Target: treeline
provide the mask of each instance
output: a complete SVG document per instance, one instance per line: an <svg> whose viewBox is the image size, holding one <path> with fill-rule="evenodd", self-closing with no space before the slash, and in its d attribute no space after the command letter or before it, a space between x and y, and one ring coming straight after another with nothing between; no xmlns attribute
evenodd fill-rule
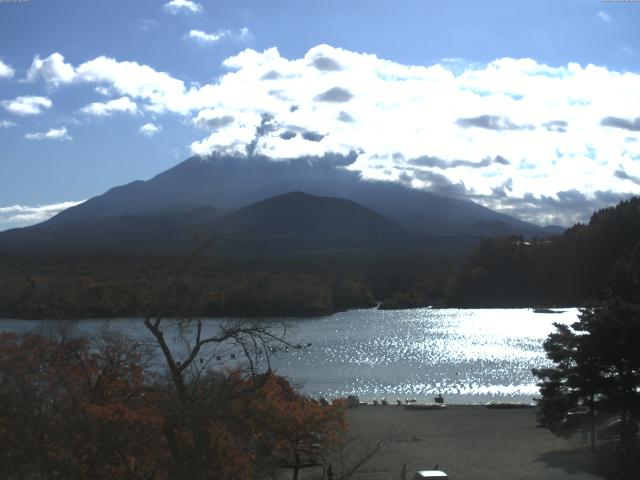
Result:
<svg viewBox="0 0 640 480"><path fill-rule="evenodd" d="M640 248L640 198L632 198L612 207L603 209L593 214L588 224L579 224L567 230L563 235L547 239L537 239L527 240L521 237L507 237L482 240L480 244L454 276L448 289L447 302L451 305L470 307L568 306L573 305L583 305L588 299L597 297L616 273L627 267L633 256Z"/></svg>
<svg viewBox="0 0 640 480"><path fill-rule="evenodd" d="M636 243L634 247L624 253L616 260L604 290L581 309L577 321L571 324L555 324L556 329L543 344L551 365L531 371L538 377L541 397L538 401L539 422L558 435L569 437L581 432L584 440L588 438L592 453L606 476L613 478L637 479L640 468L640 370L640 244ZM635 227L629 223L627 231L632 232Z"/></svg>
<svg viewBox="0 0 640 480"><path fill-rule="evenodd" d="M443 295L443 288L452 270L451 262L428 259L399 257L387 258L312 257L302 258L221 258L204 255L186 269L183 258L169 257L112 256L73 256L39 257L0 255L0 318L108 318L146 315L149 311L164 316L306 316L327 314L347 309L371 307L380 302L396 307L418 306L432 303Z"/></svg>
<svg viewBox="0 0 640 480"><path fill-rule="evenodd" d="M190 268L181 273L185 258L162 256L151 257L115 255L21 256L0 253L0 318L105 318L142 315L150 311L162 315L237 316L299 316L322 315L352 308L370 307L380 303L382 308L410 308L430 305L464 307L515 307L583 305L588 299L596 297L619 268L623 268L634 248L640 248L640 198L634 198L594 213L588 224L578 224L559 236L546 239L532 239L515 236L484 239L465 260L453 255L440 258L416 256L403 251L376 256L347 252L343 254L255 257L200 255Z"/></svg>

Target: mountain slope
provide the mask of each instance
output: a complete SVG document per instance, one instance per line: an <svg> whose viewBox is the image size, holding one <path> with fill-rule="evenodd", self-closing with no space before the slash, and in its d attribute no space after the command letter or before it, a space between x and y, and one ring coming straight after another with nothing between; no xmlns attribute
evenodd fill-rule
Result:
<svg viewBox="0 0 640 480"><path fill-rule="evenodd" d="M258 253L270 252L317 251L374 250L386 250L409 245L417 246L416 237L399 225L383 216L351 201L338 198L313 196L302 192L291 192L256 203L225 216L215 223L214 230L226 237L242 240L254 247Z"/></svg>
<svg viewBox="0 0 640 480"><path fill-rule="evenodd" d="M64 252L88 253L123 252L133 253L154 252L189 252L204 235L213 235L220 239L219 244L233 253L262 255L277 253L368 251L391 251L399 248L416 250L423 246L424 236L417 236L385 217L349 200L314 196L301 192L291 192L256 203L220 217L217 210L207 207L192 209L182 214L126 215L62 222L48 222L35 226L0 233L0 248L13 252L59 253Z"/></svg>
<svg viewBox="0 0 640 480"><path fill-rule="evenodd" d="M193 243L195 228L191 225L187 224L171 216L151 215L123 215L113 217L97 218L65 223L46 223L34 226L10 230L0 233L0 249L12 253L29 253L46 254L69 253L141 253L178 250L182 250Z"/></svg>
<svg viewBox="0 0 640 480"><path fill-rule="evenodd" d="M355 234L389 236L406 234L404 229L386 218L352 201L330 197L320 197L297 191L276 196L241 209L220 219L216 224L222 231L237 234L245 232L263 237L268 236L299 235L322 235L328 232L337 232Z"/></svg>
<svg viewBox="0 0 640 480"><path fill-rule="evenodd" d="M546 236L547 232L541 227L495 212L470 201L447 197L389 182L363 181L358 173L342 168L351 160L324 158L304 158L291 161L272 161L265 158L238 158L213 156L207 158L193 157L147 181L138 181L115 188L82 204L64 211L51 219L47 223L61 223L102 217L127 215L172 214L203 206L210 206L227 211L232 211L261 200L293 191L303 191L313 195L349 199L386 216L410 229L434 235L470 235L478 237L496 234L518 234Z"/></svg>

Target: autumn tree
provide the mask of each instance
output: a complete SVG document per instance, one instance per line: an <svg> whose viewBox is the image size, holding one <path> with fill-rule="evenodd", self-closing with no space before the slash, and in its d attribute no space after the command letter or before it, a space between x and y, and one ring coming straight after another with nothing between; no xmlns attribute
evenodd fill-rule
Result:
<svg viewBox="0 0 640 480"><path fill-rule="evenodd" d="M10 479L37 478L92 479L110 478L127 479L229 479L264 478L276 472L283 457L294 459L296 476L303 454L327 455L338 442L346 427L344 406L339 402L331 406L323 406L297 392L286 380L270 371L263 373L237 366L231 370L207 368L205 362L190 367L181 388L172 381L166 383L146 365L147 353L139 344L123 337L112 336L95 341L76 336L53 338L40 335L3 334L0 338L0 454L0 477Z"/></svg>
<svg viewBox="0 0 640 480"><path fill-rule="evenodd" d="M4 333L0 337L0 462L0 477L8 479L38 478L85 479L146 479L159 478L163 452L156 433L161 418L152 401L153 394L147 386L144 364L146 352L124 337L113 336L93 342L85 338L68 336L53 338L40 335L20 335Z"/></svg>
<svg viewBox="0 0 640 480"><path fill-rule="evenodd" d="M257 449L263 451L268 450L293 468L293 479L297 480L299 471L303 463L316 464L340 444L347 427L345 415L346 402L338 399L329 405L324 405L298 393L287 380L270 372L260 377L261 387L251 399L248 406L253 413L257 429Z"/></svg>

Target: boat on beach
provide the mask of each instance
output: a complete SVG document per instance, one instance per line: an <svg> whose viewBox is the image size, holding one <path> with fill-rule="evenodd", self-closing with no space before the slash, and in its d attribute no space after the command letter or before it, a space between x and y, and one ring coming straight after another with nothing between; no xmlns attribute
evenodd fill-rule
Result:
<svg viewBox="0 0 640 480"><path fill-rule="evenodd" d="M404 405L404 409L412 411L415 410L442 410L446 408L446 405L443 403L411 403Z"/></svg>
<svg viewBox="0 0 640 480"><path fill-rule="evenodd" d="M492 409L531 409L536 406L528 403L516 402L496 401L492 401L485 404L486 407Z"/></svg>

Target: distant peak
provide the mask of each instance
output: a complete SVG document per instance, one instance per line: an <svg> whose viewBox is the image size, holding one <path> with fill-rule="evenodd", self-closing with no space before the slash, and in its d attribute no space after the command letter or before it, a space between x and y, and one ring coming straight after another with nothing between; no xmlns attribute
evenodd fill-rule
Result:
<svg viewBox="0 0 640 480"><path fill-rule="evenodd" d="M278 198L278 197L282 198L287 197L295 197L316 198L322 198L302 191L292 191L277 196L273 198Z"/></svg>

